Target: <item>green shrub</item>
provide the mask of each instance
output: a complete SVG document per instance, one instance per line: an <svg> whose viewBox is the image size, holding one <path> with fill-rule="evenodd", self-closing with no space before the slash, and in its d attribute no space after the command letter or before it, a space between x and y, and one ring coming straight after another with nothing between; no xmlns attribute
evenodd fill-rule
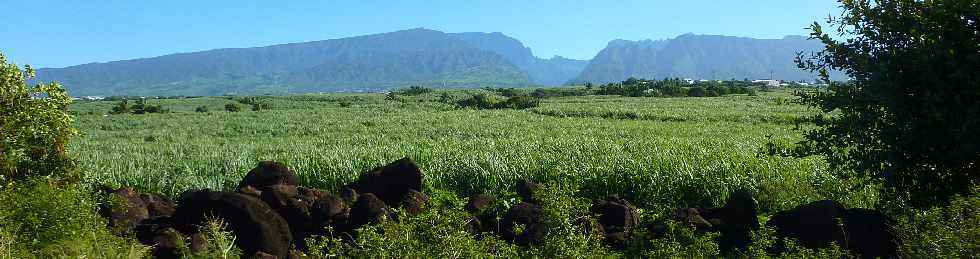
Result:
<svg viewBox="0 0 980 259"><path fill-rule="evenodd" d="M980 255L980 195L980 188L974 187L972 196L962 196L956 195L951 198L948 205L921 211L912 211L912 216L900 220L900 235L904 241L900 249L905 258L965 258Z"/></svg>
<svg viewBox="0 0 980 259"><path fill-rule="evenodd" d="M704 88L698 87L693 87L688 90L688 94L686 95L693 97L702 97L707 95L708 94L706 90Z"/></svg>
<svg viewBox="0 0 980 259"><path fill-rule="evenodd" d="M718 233L699 233L692 227L681 225L673 221L667 221L664 236L659 238L652 238L649 243L649 249L644 253L646 257L651 258L718 258L720 255L719 245L714 240L718 237Z"/></svg>
<svg viewBox="0 0 980 259"><path fill-rule="evenodd" d="M498 107L502 101L499 96L482 93L478 93L468 98L463 99L457 102L458 106L466 108L491 109Z"/></svg>
<svg viewBox="0 0 980 259"><path fill-rule="evenodd" d="M396 94L404 95L408 95L410 96L426 94L432 92L432 89L421 86L411 86L411 87L403 89L398 90Z"/></svg>
<svg viewBox="0 0 980 259"><path fill-rule="evenodd" d="M512 96L503 101L499 96L481 93L459 101L457 103L458 106L462 107L484 109L526 109L536 107L540 104L537 98L529 96Z"/></svg>
<svg viewBox="0 0 980 259"><path fill-rule="evenodd" d="M92 258L141 258L149 248L138 244L135 240L115 236L107 227L105 220L98 215L95 196L74 184L66 185L42 178L38 178L9 183L0 188L0 227L0 258L49 258L53 257Z"/></svg>
<svg viewBox="0 0 980 259"><path fill-rule="evenodd" d="M603 239L597 228L589 226L597 226L598 224L589 212L590 200L577 197L573 194L578 192L577 186L569 184L550 183L534 193L534 197L542 208L544 224L549 228L549 232L543 244L532 246L530 250L530 256L526 255L522 257L553 258L599 258L620 257L623 256L610 250L608 246L603 244ZM582 225L582 221L590 223Z"/></svg>
<svg viewBox="0 0 980 259"><path fill-rule="evenodd" d="M237 104L231 103L224 105L225 110L229 112L237 112L241 111L241 107Z"/></svg>
<svg viewBox="0 0 980 259"><path fill-rule="evenodd" d="M132 112L132 110L128 103L128 99L123 99L118 102L116 106L115 106L110 110L109 114L127 114Z"/></svg>
<svg viewBox="0 0 980 259"><path fill-rule="evenodd" d="M169 113L169 109L165 109L160 105L153 105L147 104L145 98L140 98L137 102L132 108L131 114L135 114L156 113Z"/></svg>
<svg viewBox="0 0 980 259"><path fill-rule="evenodd" d="M183 244L178 245L182 258L199 258L203 259L218 258L226 259L231 258L240 258L242 254L241 249L235 246L234 242L236 237L227 229L227 225L222 218L208 218L206 224L200 227L200 232L203 236L206 244L204 251L192 252L188 246L190 240L180 240Z"/></svg>
<svg viewBox="0 0 980 259"><path fill-rule="evenodd" d="M258 111L270 109L272 107L267 103L254 103L256 104L252 104L252 111Z"/></svg>
<svg viewBox="0 0 980 259"><path fill-rule="evenodd" d="M69 140L78 133L72 126L73 121L68 109L71 103L71 99L66 91L58 83L40 84L28 87L26 80L34 77L34 71L27 65L24 72L14 64L8 64L4 55L0 52L0 183L7 181L28 178L36 176L49 176L67 180L77 180L80 176L75 169L75 163L66 153Z"/></svg>
<svg viewBox="0 0 980 259"><path fill-rule="evenodd" d="M366 226L359 230L356 240L352 243L344 241L342 236L313 237L307 240L309 250L308 255L312 258L336 257L345 258L511 258L518 257L518 248L493 236L477 239L465 231L465 226L470 215L462 209L463 201L450 194L436 194L431 197L429 206L420 214L409 217L401 210L395 219L385 221L375 226Z"/></svg>
<svg viewBox="0 0 980 259"><path fill-rule="evenodd" d="M208 108L205 106L200 106L195 108L195 112L202 113L204 113L208 112Z"/></svg>
<svg viewBox="0 0 980 259"><path fill-rule="evenodd" d="M516 109L526 109L536 107L539 105L540 101L536 98L528 96L514 96L509 98L504 102L503 106L507 108Z"/></svg>

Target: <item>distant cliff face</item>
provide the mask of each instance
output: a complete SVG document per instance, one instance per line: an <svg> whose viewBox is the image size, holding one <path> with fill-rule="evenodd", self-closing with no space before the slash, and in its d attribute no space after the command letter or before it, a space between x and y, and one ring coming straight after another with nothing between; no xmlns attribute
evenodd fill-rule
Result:
<svg viewBox="0 0 980 259"><path fill-rule="evenodd" d="M657 79L669 77L708 79L749 79L771 78L786 80L812 80L816 78L814 74L798 69L794 62L797 52L810 52L822 50L823 46L820 42L793 35L782 39L758 39L724 36L686 34L673 39L658 41L635 41L613 40L600 52L572 82L577 83L589 82L602 83L621 81L631 77Z"/></svg>
<svg viewBox="0 0 980 259"><path fill-rule="evenodd" d="M459 39L468 43L472 46L499 54L507 60L529 74L534 84L540 85L553 86L562 85L579 74L584 68L588 64L588 60L579 60L569 59L558 56L553 57L549 59L543 59L533 55L531 49L526 47L518 40L507 36L501 33L459 33L453 34Z"/></svg>

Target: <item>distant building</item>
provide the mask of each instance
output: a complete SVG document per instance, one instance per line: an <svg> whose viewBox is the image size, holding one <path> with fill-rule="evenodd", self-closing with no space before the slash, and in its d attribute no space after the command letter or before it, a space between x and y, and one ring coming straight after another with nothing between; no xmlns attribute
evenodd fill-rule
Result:
<svg viewBox="0 0 980 259"><path fill-rule="evenodd" d="M71 99L75 100L79 100L94 101L98 101L106 99L104 98L106 97L98 96L83 96L81 97L76 97Z"/></svg>
<svg viewBox="0 0 980 259"><path fill-rule="evenodd" d="M768 86L780 86L781 84L782 83L778 80L767 79L763 80L753 80L752 83L763 83L767 85Z"/></svg>

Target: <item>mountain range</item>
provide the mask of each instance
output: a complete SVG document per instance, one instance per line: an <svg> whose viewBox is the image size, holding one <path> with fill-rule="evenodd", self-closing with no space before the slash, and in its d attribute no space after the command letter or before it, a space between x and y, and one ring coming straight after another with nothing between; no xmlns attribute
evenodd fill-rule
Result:
<svg viewBox="0 0 980 259"><path fill-rule="evenodd" d="M673 39L655 41L651 40L637 41L613 40L591 60L588 66L569 83L582 83L586 82L601 83L621 81L628 77L655 79L670 77L725 80L730 79L774 79L794 81L812 81L816 76L812 73L799 69L794 62L797 53L809 53L822 50L823 46L820 42L799 36L790 36L780 39L758 39L728 36L684 34Z"/></svg>
<svg viewBox="0 0 980 259"><path fill-rule="evenodd" d="M593 60L574 60L558 56L547 59L537 57L520 41L500 33L448 33L420 28L394 32L328 40L248 48L230 48L101 63L92 63L62 68L44 68L37 70L37 81L61 81L73 96L94 95L192 95L269 94L352 91L374 91L418 85L433 87L513 87L535 85L551 86L586 82L601 83L621 81L629 77L646 78L678 77L689 78L764 78L773 77L786 80L811 80L815 76L797 69L792 60L797 51L818 51L822 46L817 42L799 37L769 40L720 36L686 34L670 40L640 41L612 40Z"/></svg>

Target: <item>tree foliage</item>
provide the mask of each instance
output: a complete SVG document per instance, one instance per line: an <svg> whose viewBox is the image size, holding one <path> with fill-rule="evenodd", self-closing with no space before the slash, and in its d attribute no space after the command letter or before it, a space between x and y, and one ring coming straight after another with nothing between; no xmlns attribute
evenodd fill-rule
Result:
<svg viewBox="0 0 980 259"><path fill-rule="evenodd" d="M34 76L34 70L28 65L22 70L15 64L7 63L5 56L0 52L0 181L14 180L34 176L57 176L68 180L77 178L74 174L74 162L66 154L66 148L71 137L77 134L71 125L72 119L68 110L72 100L65 90L58 83L38 84L29 87L26 81Z"/></svg>
<svg viewBox="0 0 980 259"><path fill-rule="evenodd" d="M942 200L954 193L965 193L977 180L980 163L980 107L980 34L980 2L972 0L920 1L902 0L842 0L842 16L829 18L827 22L837 30L828 34L819 23L813 23L811 36L827 45L824 51L798 56L797 63L802 68L819 72L824 80L829 79L828 70L841 70L852 79L848 82L833 82L827 91L799 93L802 102L820 108L824 113L813 118L818 128L806 131L806 139L796 147L796 155L824 155L829 162L844 175L870 179L881 179L886 187L918 206L926 206Z"/></svg>

